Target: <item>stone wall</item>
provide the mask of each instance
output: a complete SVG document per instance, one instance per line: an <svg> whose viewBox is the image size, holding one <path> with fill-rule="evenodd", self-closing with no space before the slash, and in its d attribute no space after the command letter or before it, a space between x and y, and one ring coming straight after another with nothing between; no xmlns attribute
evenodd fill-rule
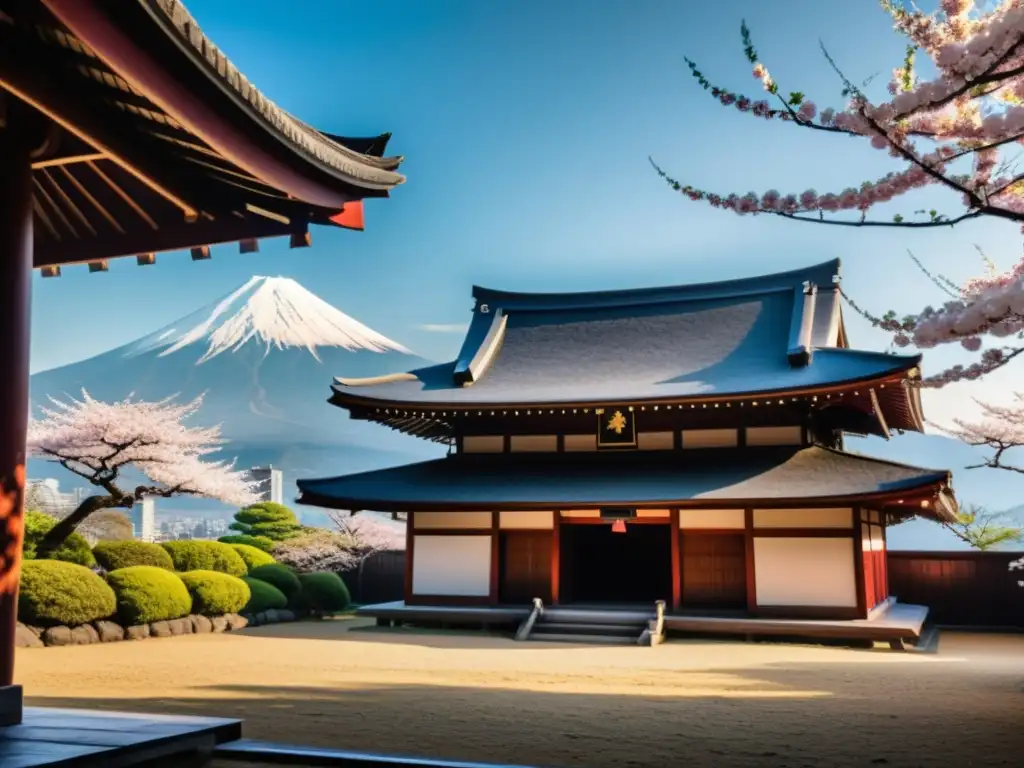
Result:
<svg viewBox="0 0 1024 768"><path fill-rule="evenodd" d="M206 633L218 633L240 630L251 624L260 625L295 620L295 614L289 611L277 610L259 614L258 617L248 617L238 614L211 617L192 615L178 619L126 627L111 621L102 620L74 627L60 626L41 628L18 623L16 631L16 646L23 648L82 645Z"/></svg>

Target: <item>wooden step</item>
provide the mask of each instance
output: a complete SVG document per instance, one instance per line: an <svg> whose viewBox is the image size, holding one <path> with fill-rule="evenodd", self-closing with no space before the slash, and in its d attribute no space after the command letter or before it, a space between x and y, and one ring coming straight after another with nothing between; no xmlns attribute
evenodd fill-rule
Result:
<svg viewBox="0 0 1024 768"><path fill-rule="evenodd" d="M554 622L545 620L535 624L531 635L544 634L566 634L619 636L637 638L644 629L646 625L630 624L584 624L572 622Z"/></svg>
<svg viewBox="0 0 1024 768"><path fill-rule="evenodd" d="M612 645L636 645L639 632L635 636L613 636L597 634L547 633L535 633L529 636L528 641L538 642L571 643L583 645L603 644Z"/></svg>
<svg viewBox="0 0 1024 768"><path fill-rule="evenodd" d="M581 624L626 625L634 626L639 625L646 626L647 621L655 618L655 611L646 611L583 609L549 607L544 610L542 620L546 622Z"/></svg>

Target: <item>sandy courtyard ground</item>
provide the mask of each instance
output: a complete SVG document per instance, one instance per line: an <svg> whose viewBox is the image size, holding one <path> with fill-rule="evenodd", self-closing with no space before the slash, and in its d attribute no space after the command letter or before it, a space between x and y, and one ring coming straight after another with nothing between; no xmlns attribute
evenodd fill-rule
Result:
<svg viewBox="0 0 1024 768"><path fill-rule="evenodd" d="M731 766L1024 766L1024 636L942 634L937 654L911 654L806 646L677 640L660 647L586 647L513 641L479 635L425 634L371 628L358 619L260 627L229 635L205 635L98 646L21 650L17 658L17 681L24 685L29 704L243 717L247 737L340 748L543 766L618 767Z"/></svg>

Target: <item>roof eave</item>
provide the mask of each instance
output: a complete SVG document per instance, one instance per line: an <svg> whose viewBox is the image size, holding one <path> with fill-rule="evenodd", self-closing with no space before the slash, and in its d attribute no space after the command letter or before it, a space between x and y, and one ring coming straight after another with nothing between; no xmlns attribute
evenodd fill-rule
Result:
<svg viewBox="0 0 1024 768"><path fill-rule="evenodd" d="M747 400L756 398L793 397L809 396L876 384L890 384L901 379L900 374L917 365L915 358L906 358L900 365L870 377L836 382L823 386L720 394L715 396L669 396L658 398L609 398L583 401L557 400L540 402L506 401L480 402L402 400L364 395L352 391L352 387L333 383L329 403L344 408L352 407L401 409L420 411L471 411L501 408L581 408L598 407L613 403L627 405L695 404Z"/></svg>
<svg viewBox="0 0 1024 768"><path fill-rule="evenodd" d="M513 502L497 505L492 501L469 500L463 499L415 501L377 497L356 497L332 496L303 489L303 485L321 480L299 481L297 483L300 492L295 502L303 505L339 510L370 509L381 512L404 511L478 511L483 507L489 508L499 506L504 511L531 511L557 509L565 506L564 500L543 499L526 502ZM925 483L897 490L852 495L754 499L747 497L731 498L667 499L650 499L639 502L624 499L616 501L616 505L633 505L643 508L725 508L757 506L761 508L784 508L792 504L853 505L878 506L882 507L893 506L901 499L918 496L934 487L938 496L939 492L934 479L928 479ZM612 501L573 501L572 509L598 509L609 506Z"/></svg>
<svg viewBox="0 0 1024 768"><path fill-rule="evenodd" d="M228 160L266 182L308 203L337 208L358 197L352 188L386 191L405 181L403 176L360 161L360 156L325 138L304 143L300 134L306 129L258 92L207 39L177 0L137 0L116 16L108 17L99 5L79 0L42 0L51 13L121 77ZM159 62L138 42L143 31L136 24L140 14L127 12L133 6L144 11L171 44L191 63L191 67L226 96L225 101L244 113L248 121L287 148L301 163L287 163L259 148L220 113L170 76L165 62ZM314 153L338 159L338 167L333 167ZM134 24L130 32L122 29L118 22ZM231 73L221 75L219 68Z"/></svg>

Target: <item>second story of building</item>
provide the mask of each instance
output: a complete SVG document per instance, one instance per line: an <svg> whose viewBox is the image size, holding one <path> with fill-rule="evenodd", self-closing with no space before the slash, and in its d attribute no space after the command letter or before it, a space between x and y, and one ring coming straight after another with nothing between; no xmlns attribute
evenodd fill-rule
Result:
<svg viewBox="0 0 1024 768"><path fill-rule="evenodd" d="M459 356L453 361L375 379L335 379L331 402L350 411L353 418L374 421L422 438L447 442L464 453L660 450L727 447L823 445L840 448L843 433L889 435L895 431L922 431L924 422L919 393L920 357L850 349L843 321L838 283L839 261L834 260L799 270L730 281L648 289L558 294L522 294L475 288L473 315Z"/></svg>

